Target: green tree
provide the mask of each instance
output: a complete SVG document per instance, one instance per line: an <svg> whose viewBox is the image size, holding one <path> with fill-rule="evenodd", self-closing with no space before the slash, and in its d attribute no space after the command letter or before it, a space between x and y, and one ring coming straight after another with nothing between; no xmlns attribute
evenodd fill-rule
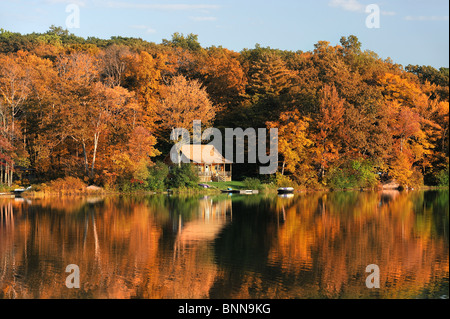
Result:
<svg viewBox="0 0 450 319"><path fill-rule="evenodd" d="M169 169L167 165L166 165L162 162L159 161L153 165L148 168L149 175L146 181L147 185L147 188L153 191L160 191L165 189L166 188L167 178L169 173Z"/></svg>
<svg viewBox="0 0 450 319"><path fill-rule="evenodd" d="M163 39L162 44L163 42L163 45L174 47L178 47L187 50L194 51L198 51L202 49L201 45L198 41L198 35L193 34L191 33L186 36L177 32L172 35L172 39L171 40Z"/></svg>
<svg viewBox="0 0 450 319"><path fill-rule="evenodd" d="M257 97L274 96L278 96L283 93L285 93L290 84L295 73L287 68L286 64L281 57L273 53L263 53L260 58L251 65L248 73L249 79L247 89L247 93L251 96Z"/></svg>
<svg viewBox="0 0 450 319"><path fill-rule="evenodd" d="M197 174L193 165L189 164L183 164L179 166L174 166L172 167L169 175L168 184L169 187L173 188L196 187L199 182L199 178Z"/></svg>

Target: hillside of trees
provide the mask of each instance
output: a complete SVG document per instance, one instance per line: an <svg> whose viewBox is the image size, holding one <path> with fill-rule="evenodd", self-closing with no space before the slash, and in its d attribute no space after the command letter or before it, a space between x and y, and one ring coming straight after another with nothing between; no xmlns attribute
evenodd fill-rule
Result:
<svg viewBox="0 0 450 319"><path fill-rule="evenodd" d="M293 183L306 187L372 187L385 180L394 179L406 187L448 184L449 150L449 69L415 65L402 66L389 59L382 59L374 52L361 50L362 45L355 36L342 37L338 45L320 40L310 52L284 51L261 46L236 52L220 47L202 48L196 35L173 34L172 39L156 44L133 38L113 37L109 40L78 37L59 27L52 26L47 33L20 34L0 29L0 184L40 182L71 176L112 189L126 183L146 184L153 174L159 174L154 164L165 158L171 148L170 131L177 126L192 129L192 120L201 120L204 128L254 128L275 127L279 129L279 172L274 176L258 176L281 183ZM233 166L233 179L257 176L257 165L243 164Z"/></svg>

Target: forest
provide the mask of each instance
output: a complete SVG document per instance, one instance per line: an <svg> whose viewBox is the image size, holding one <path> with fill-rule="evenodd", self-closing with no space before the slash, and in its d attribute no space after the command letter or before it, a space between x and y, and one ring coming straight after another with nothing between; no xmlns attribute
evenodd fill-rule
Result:
<svg viewBox="0 0 450 319"><path fill-rule="evenodd" d="M192 120L201 120L204 128L279 128L279 159L278 172L271 176L259 176L256 164L233 165L233 179L256 178L281 185L297 185L307 188L372 188L387 180L395 180L404 187L448 185L449 165L449 69L417 65L401 66L389 58L383 59L372 51L364 50L356 35L345 36L335 45L319 40L312 51L286 51L258 45L238 52L215 46L205 48L200 45L197 35L176 33L158 45L138 38L112 37L108 40L91 37L79 37L60 27L51 26L46 33L21 34L0 29L0 188L72 178L111 189L145 189L154 190L164 188L169 171L163 162L171 148L170 131L179 127L192 131ZM188 175L183 167L178 173Z"/></svg>

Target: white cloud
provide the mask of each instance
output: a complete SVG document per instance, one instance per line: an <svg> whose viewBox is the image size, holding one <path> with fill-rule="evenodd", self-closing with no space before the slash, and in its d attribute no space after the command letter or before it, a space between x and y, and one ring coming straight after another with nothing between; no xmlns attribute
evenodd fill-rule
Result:
<svg viewBox="0 0 450 319"><path fill-rule="evenodd" d="M131 25L130 27L134 29L138 29L143 30L148 33L154 33L158 32L154 29L148 26L144 25Z"/></svg>
<svg viewBox="0 0 450 319"><path fill-rule="evenodd" d="M82 0L45 0L46 3L53 4L75 4L80 6L84 6L86 5L86 1Z"/></svg>
<svg viewBox="0 0 450 319"><path fill-rule="evenodd" d="M205 4L154 4L136 3L113 1L108 1L103 4L109 8L128 9L139 9L162 10L177 11L198 10L218 9L221 7L217 5Z"/></svg>
<svg viewBox="0 0 450 319"><path fill-rule="evenodd" d="M367 5L362 4L357 0L331 0L329 3L330 6L340 8L346 11L357 12L361 12L361 13L365 12ZM396 12L390 11L381 11L381 14L387 16L392 16L396 15Z"/></svg>
<svg viewBox="0 0 450 319"><path fill-rule="evenodd" d="M408 21L449 21L449 16L406 16L404 19Z"/></svg>
<svg viewBox="0 0 450 319"><path fill-rule="evenodd" d="M334 7L338 7L343 9L347 11L359 12L363 12L365 10L365 6L360 3L356 0L331 0L329 4L330 6Z"/></svg>
<svg viewBox="0 0 450 319"><path fill-rule="evenodd" d="M208 21L216 21L217 19L217 17L209 16L202 17L198 16L196 17L189 17L191 20L199 22Z"/></svg>

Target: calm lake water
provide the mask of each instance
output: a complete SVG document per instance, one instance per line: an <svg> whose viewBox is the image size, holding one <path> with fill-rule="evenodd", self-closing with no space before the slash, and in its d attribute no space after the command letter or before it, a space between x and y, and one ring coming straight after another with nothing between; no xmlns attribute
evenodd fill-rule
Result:
<svg viewBox="0 0 450 319"><path fill-rule="evenodd" d="M449 191L411 192L348 192L300 194L289 199L275 195L170 197L166 196L121 197L59 198L36 200L0 198L0 298L222 298L226 299L355 298L449 298ZM380 268L381 289L367 289L366 284L366 265L375 264ZM80 289L70 289L65 286L68 264L77 264L80 270Z"/></svg>

